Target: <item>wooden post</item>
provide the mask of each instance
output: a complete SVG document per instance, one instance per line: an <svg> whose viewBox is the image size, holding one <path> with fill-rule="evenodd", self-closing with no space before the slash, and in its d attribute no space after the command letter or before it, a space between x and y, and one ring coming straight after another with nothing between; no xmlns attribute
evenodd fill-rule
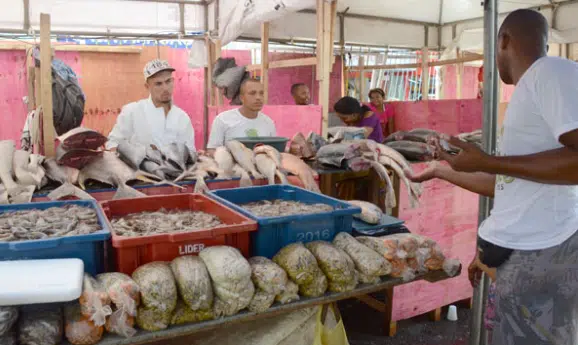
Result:
<svg viewBox="0 0 578 345"><path fill-rule="evenodd" d="M207 61L207 71L206 86L209 91L208 98L208 105L215 105L215 89L213 86L212 78L214 61L213 54L213 44L210 38L206 37Z"/></svg>
<svg viewBox="0 0 578 345"><path fill-rule="evenodd" d="M337 5L335 0L330 4L321 0L323 16L323 33L322 48L323 55L319 58L322 62L321 82L319 96L320 94L320 103L322 106L323 115L322 120L322 135L325 137L327 133L328 124L329 102L330 80L331 64L333 53L331 38L333 37L332 32L334 28L330 26L334 22L331 17L336 11L332 8Z"/></svg>
<svg viewBox="0 0 578 345"><path fill-rule="evenodd" d="M424 101L428 100L429 96L429 51L427 46L422 49L422 85L421 83L422 100Z"/></svg>
<svg viewBox="0 0 578 345"><path fill-rule="evenodd" d="M216 62L221 56L221 41L219 40L215 40L213 48L215 50L213 51L214 57L213 55L214 60L213 63L217 63ZM215 101L216 105L220 106L224 104L223 97L223 95L217 87L215 87L214 90L216 99Z"/></svg>
<svg viewBox="0 0 578 345"><path fill-rule="evenodd" d="M364 57L360 55L359 60L360 71L359 82L359 98L362 102L363 101L365 90L364 91L365 85L365 71L364 67L365 65L365 61Z"/></svg>
<svg viewBox="0 0 578 345"><path fill-rule="evenodd" d="M51 158L55 156L55 132L53 118L52 80L51 68L52 52L50 38L50 15L48 14L41 13L40 18L40 51L41 59L40 63L41 93L43 120L42 122L43 126L44 153L47 158Z"/></svg>
<svg viewBox="0 0 578 345"><path fill-rule="evenodd" d="M269 53L269 22L263 22L261 28L261 82L264 88L264 104L268 104L268 85Z"/></svg>
<svg viewBox="0 0 578 345"><path fill-rule="evenodd" d="M323 10L325 6L324 5L324 0L317 0L317 7L316 11L317 17L317 29L316 52L317 61L316 72L316 80L321 81L323 72L323 55L324 57L323 48L323 40L324 24L323 26L324 18L324 14Z"/></svg>

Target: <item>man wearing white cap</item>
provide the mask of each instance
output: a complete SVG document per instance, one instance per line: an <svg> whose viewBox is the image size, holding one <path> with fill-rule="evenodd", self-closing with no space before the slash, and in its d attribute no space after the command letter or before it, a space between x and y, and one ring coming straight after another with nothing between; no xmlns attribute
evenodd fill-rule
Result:
<svg viewBox="0 0 578 345"><path fill-rule="evenodd" d="M185 143L191 151L195 151L194 140L194 133L190 117L181 109L172 103L172 97L174 86L174 79L171 73L176 70L171 67L167 61L161 60L155 60L148 62L144 69L145 86L151 95L147 98L125 105L117 119L115 126L109 135L109 139L106 145L107 149L115 149L122 140L126 140L146 145L153 145L159 148L174 143Z"/></svg>

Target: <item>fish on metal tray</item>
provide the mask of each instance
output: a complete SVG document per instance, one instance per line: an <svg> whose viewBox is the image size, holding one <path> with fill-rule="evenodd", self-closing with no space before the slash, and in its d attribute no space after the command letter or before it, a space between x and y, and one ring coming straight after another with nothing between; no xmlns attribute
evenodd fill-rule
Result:
<svg viewBox="0 0 578 345"><path fill-rule="evenodd" d="M276 199L274 200L265 200L241 204L240 206L249 212L259 217L276 217L294 215L300 215L320 213L333 211L333 206L321 203L310 204L297 201L289 200Z"/></svg>
<svg viewBox="0 0 578 345"><path fill-rule="evenodd" d="M111 221L112 228L116 235L130 237L138 237L159 234L184 232L187 231L195 231L209 229L216 227L222 224L220 218L215 215L200 211L176 210L169 210L161 209L154 212L143 212L130 214L125 216L113 219Z"/></svg>
<svg viewBox="0 0 578 345"><path fill-rule="evenodd" d="M412 161L428 161L432 159L435 152L434 148L430 145L424 143L418 142L406 141L396 141L385 144L394 149L403 155L407 160Z"/></svg>
<svg viewBox="0 0 578 345"><path fill-rule="evenodd" d="M315 158L315 151L314 149L302 133L298 132L293 137L290 142L289 149L289 153L290 153L300 158L308 160Z"/></svg>
<svg viewBox="0 0 578 345"><path fill-rule="evenodd" d="M232 155L237 163L244 169L251 174L254 178L259 179L264 177L257 171L255 166L254 155L253 151L249 149L244 145L240 142L236 140L229 140L225 145Z"/></svg>
<svg viewBox="0 0 578 345"><path fill-rule="evenodd" d="M297 176L303 184L305 189L315 192L320 193L320 190L315 178L316 173L305 163L299 158L291 154L287 153L281 153L282 161L282 166L283 170L287 171L292 174Z"/></svg>
<svg viewBox="0 0 578 345"><path fill-rule="evenodd" d="M34 209L30 210L12 211L0 213L0 242L35 240L89 234L102 230L95 210L91 208L75 205L66 205L61 207L53 207L43 210Z"/></svg>
<svg viewBox="0 0 578 345"><path fill-rule="evenodd" d="M96 150L104 145L108 141L107 137L98 132L91 129L86 128L82 127L77 127L65 133L57 138L64 150L79 149L87 149Z"/></svg>
<svg viewBox="0 0 578 345"><path fill-rule="evenodd" d="M316 152L322 147L328 144L329 142L324 138L320 135L314 132L310 132L307 138L307 140L311 146L314 150Z"/></svg>
<svg viewBox="0 0 578 345"><path fill-rule="evenodd" d="M364 201L356 200L348 200L347 203L361 208L361 213L353 215L353 217L361 220L369 224L379 224L383 216L382 210L377 206L372 203Z"/></svg>
<svg viewBox="0 0 578 345"><path fill-rule="evenodd" d="M64 165L79 169L81 169L96 159L102 156L103 152L99 150L85 149L75 149L65 150L62 146L58 146L56 150L56 158L58 163Z"/></svg>

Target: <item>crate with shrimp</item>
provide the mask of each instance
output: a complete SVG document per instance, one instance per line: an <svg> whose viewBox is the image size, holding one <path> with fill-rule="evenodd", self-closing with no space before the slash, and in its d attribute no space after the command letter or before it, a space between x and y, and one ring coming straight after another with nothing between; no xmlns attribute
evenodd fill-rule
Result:
<svg viewBox="0 0 578 345"><path fill-rule="evenodd" d="M170 261L181 255L196 255L205 247L225 245L239 249L245 256L249 256L249 232L257 230L256 222L234 210L212 199L200 194L175 194L177 195L154 196L132 199L113 200L101 202L102 208L111 225L111 229L116 271L130 275L138 266L155 261Z"/></svg>
<svg viewBox="0 0 578 345"><path fill-rule="evenodd" d="M14 260L78 258L83 261L85 271L91 274L103 273L107 268L105 257L106 247L110 238L109 224L102 210L96 201L90 200L71 200L67 201L42 202L22 204L0 205L0 261Z"/></svg>
<svg viewBox="0 0 578 345"><path fill-rule="evenodd" d="M347 232L351 234L353 215L359 213L361 209L346 202L290 185L269 185L230 189L212 190L209 196L258 222L258 231L251 234L251 256L264 256L271 259L281 248L291 243L298 242L306 243L319 240L330 241L340 232Z"/></svg>

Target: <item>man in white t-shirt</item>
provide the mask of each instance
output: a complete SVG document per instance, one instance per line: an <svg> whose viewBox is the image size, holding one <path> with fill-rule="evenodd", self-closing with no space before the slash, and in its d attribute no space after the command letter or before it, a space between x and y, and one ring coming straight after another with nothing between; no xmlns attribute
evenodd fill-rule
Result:
<svg viewBox="0 0 578 345"><path fill-rule="evenodd" d="M264 100L264 87L258 80L252 79L247 79L240 85L240 98L242 105L240 108L226 111L218 115L213 122L207 148L210 152L216 148L223 145L228 141L234 138L245 137L267 137L276 135L276 128L273 120L261 112Z"/></svg>
<svg viewBox="0 0 578 345"><path fill-rule="evenodd" d="M145 145L153 145L159 148L174 143L185 143L191 151L195 151L193 127L189 116L180 108L175 105L172 98L174 86L174 78L172 74L175 70L165 60L152 60L145 66L144 71L145 86L151 95L147 98L125 105L118 117L115 125L109 136L109 140L106 145L107 149L116 149L121 140L125 140Z"/></svg>
<svg viewBox="0 0 578 345"><path fill-rule="evenodd" d="M488 155L475 146L453 138L448 139L451 144L462 149L458 155L449 155L437 144L438 153L450 166L435 163L417 175L405 172L415 183L438 177L479 194L495 198L490 217L480 226L477 257L469 267L470 280L476 285L482 269L495 279L496 299L496 325L492 335L492 344L507 345L578 344L578 64L569 60L547 56L548 23L540 13L532 10L517 10L508 15L501 26L498 36L497 61L501 79L506 83L516 86L508 106L504 122L500 132L496 156Z"/></svg>

